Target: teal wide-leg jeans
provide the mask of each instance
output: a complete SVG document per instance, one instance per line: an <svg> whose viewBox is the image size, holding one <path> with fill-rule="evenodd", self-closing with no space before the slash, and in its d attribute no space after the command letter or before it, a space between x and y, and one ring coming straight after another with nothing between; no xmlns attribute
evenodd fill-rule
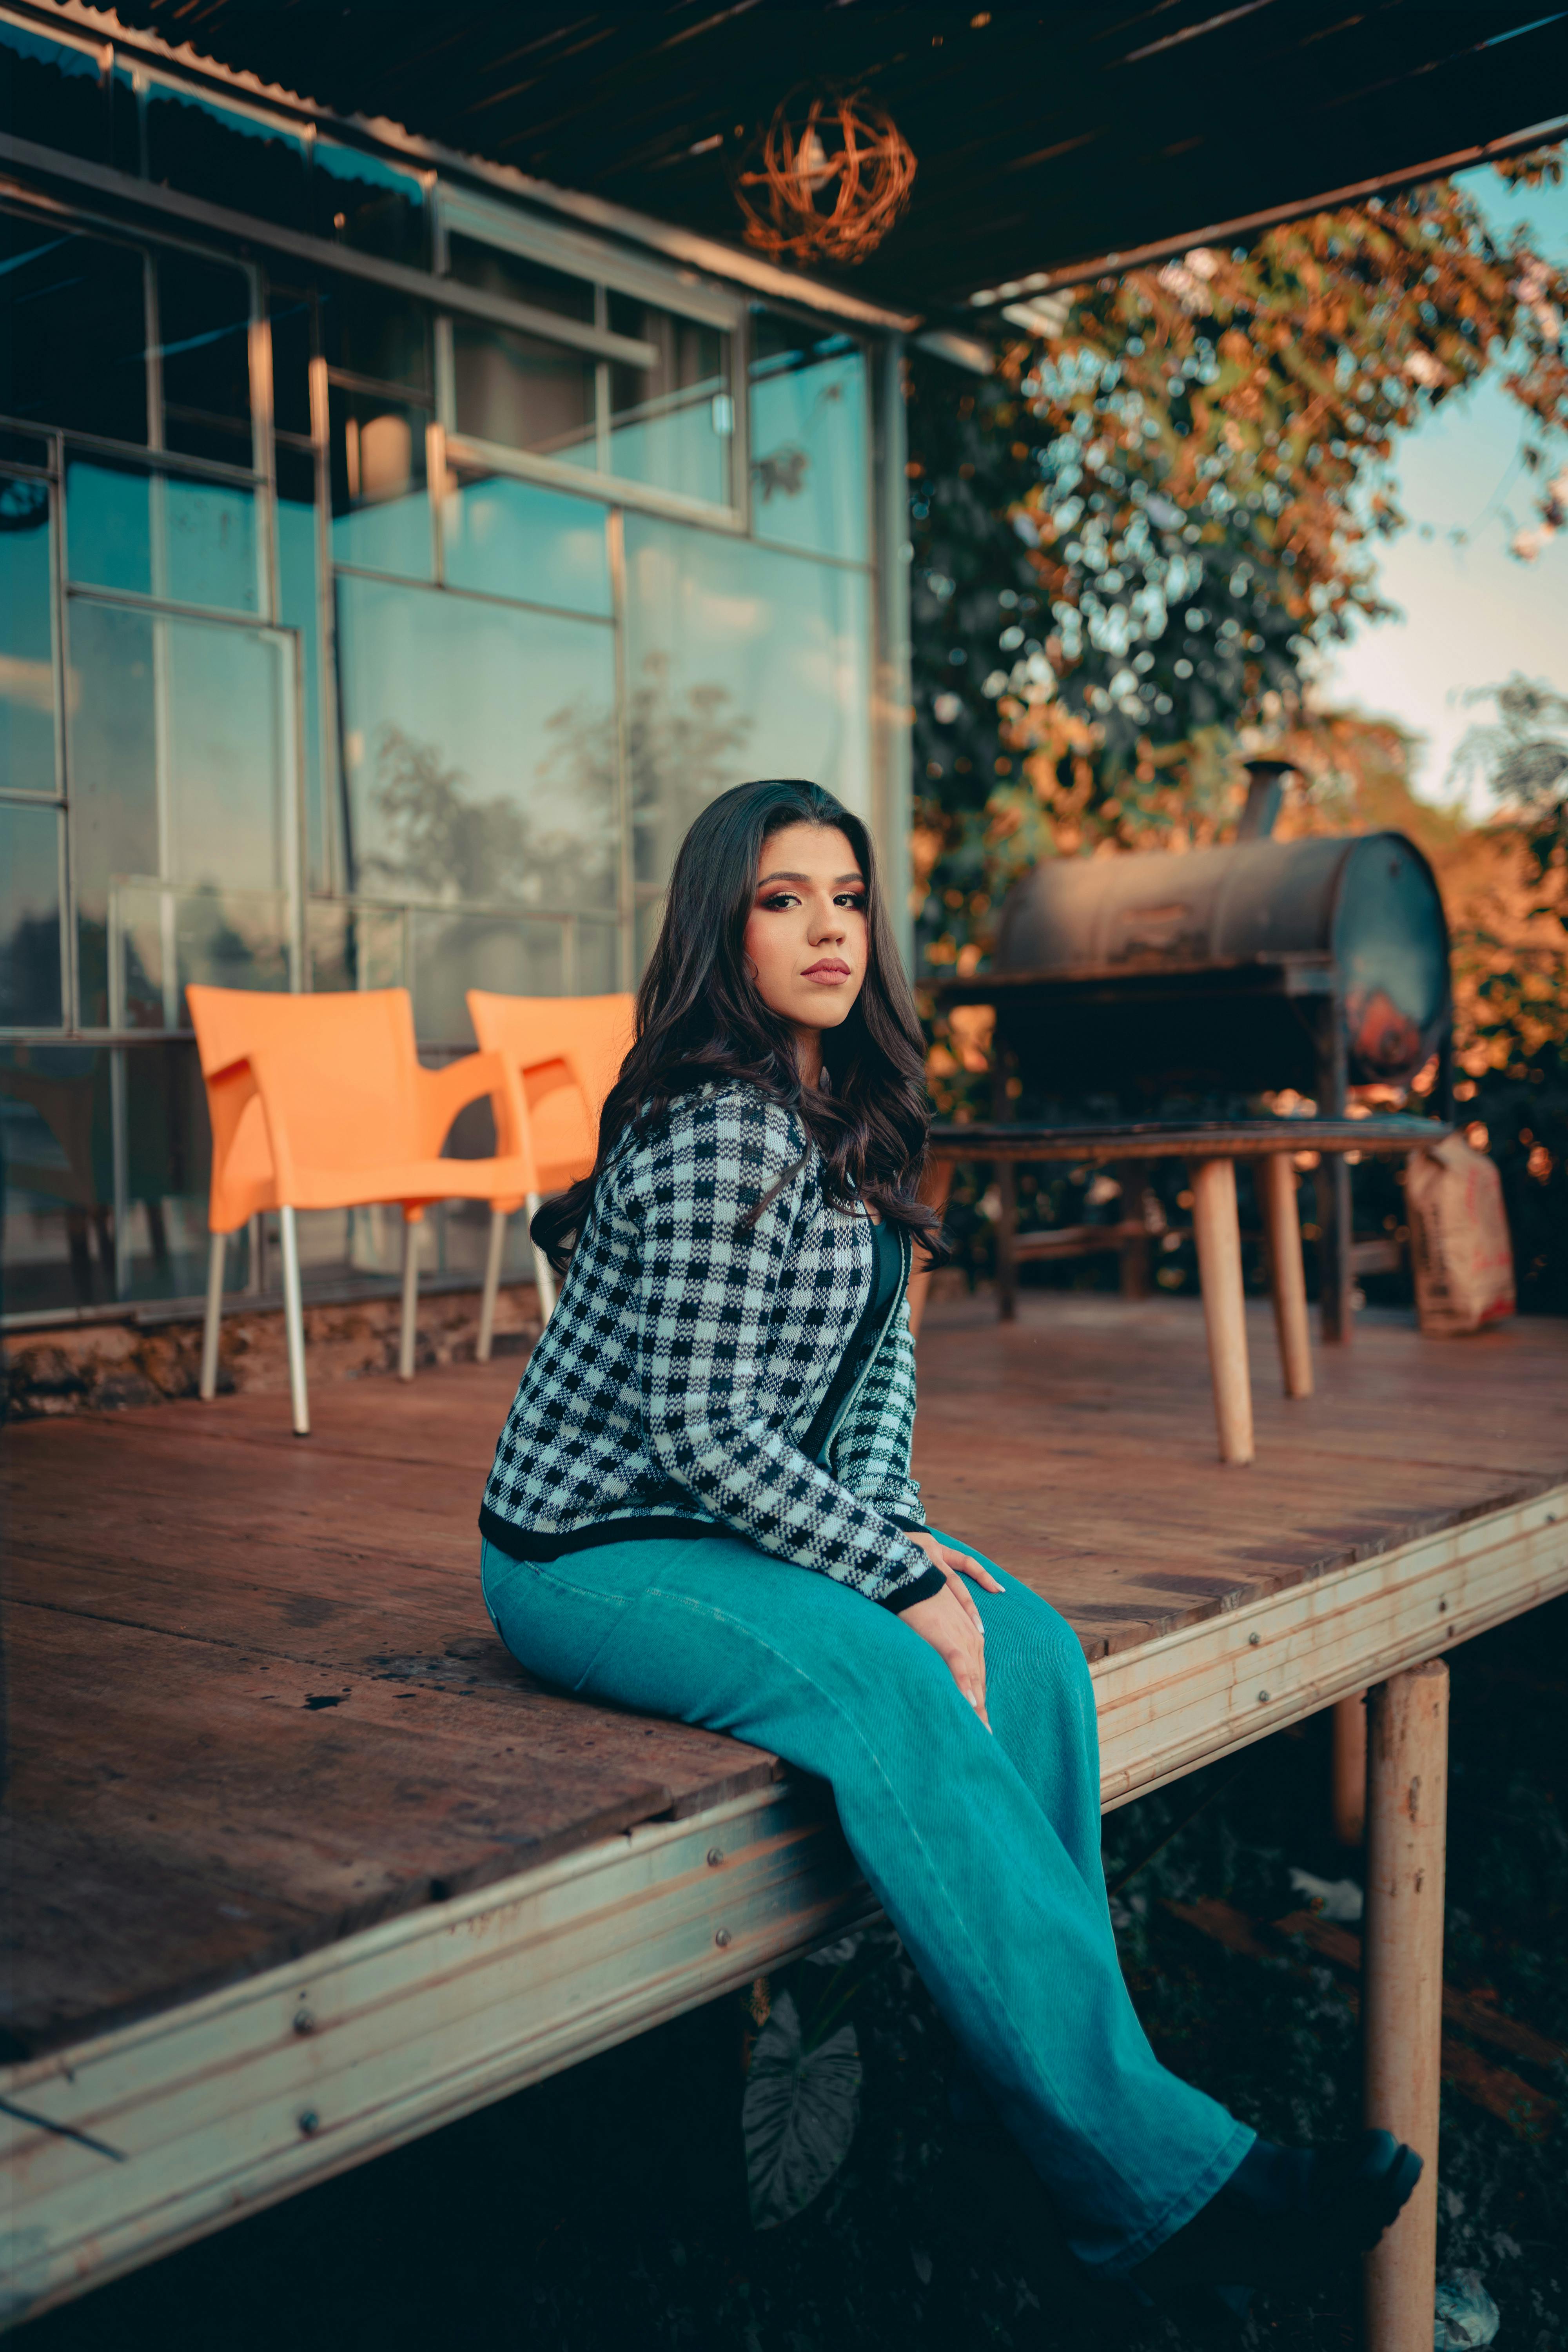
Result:
<svg viewBox="0 0 1568 2352"><path fill-rule="evenodd" d="M1122 1983L1100 1864L1097 1725L1091 1685L1077 1636L1058 1613L1000 1570L1001 1595L970 1586L984 1620L991 1736L960 1693L939 1655L894 1614L816 1572L767 1556L742 1539L643 1540L584 1549L543 1565L517 1562L487 1541L482 1561L485 1602L507 1647L540 1678L585 1696L721 1730L770 1749L830 1783L847 1841L951 2029L1051 2196L1074 2253L1098 2275L1119 2278L1172 2234L1229 2179L1254 2139L1251 2130L1155 2060Z"/></svg>

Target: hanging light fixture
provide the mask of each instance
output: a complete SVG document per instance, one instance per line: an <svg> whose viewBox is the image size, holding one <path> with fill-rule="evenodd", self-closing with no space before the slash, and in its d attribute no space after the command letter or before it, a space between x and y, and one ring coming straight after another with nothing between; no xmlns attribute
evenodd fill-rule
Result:
<svg viewBox="0 0 1568 2352"><path fill-rule="evenodd" d="M857 264L872 253L908 206L917 159L889 113L861 95L810 95L800 89L781 102L766 130L742 159L732 181L749 243L773 256Z"/></svg>

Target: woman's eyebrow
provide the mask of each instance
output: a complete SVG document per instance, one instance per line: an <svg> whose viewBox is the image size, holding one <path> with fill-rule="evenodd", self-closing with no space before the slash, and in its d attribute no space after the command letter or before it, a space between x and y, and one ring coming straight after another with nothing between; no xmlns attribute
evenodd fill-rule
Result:
<svg viewBox="0 0 1568 2352"><path fill-rule="evenodd" d="M812 877L804 874L792 872L777 872L760 877L757 887L761 888L776 882L809 883ZM837 888L852 884L863 884L864 877L858 870L837 877L831 887Z"/></svg>

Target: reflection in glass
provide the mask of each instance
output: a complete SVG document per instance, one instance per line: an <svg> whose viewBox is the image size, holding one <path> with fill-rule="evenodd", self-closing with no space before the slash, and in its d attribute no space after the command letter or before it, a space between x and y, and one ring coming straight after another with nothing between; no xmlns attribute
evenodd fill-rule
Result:
<svg viewBox="0 0 1568 2352"><path fill-rule="evenodd" d="M586 500L505 477L454 467L443 513L446 580L450 586L608 617L612 609L604 509Z"/></svg>
<svg viewBox="0 0 1568 2352"><path fill-rule="evenodd" d="M107 161L108 115L99 55L43 37L11 24L0 24L0 121L37 142L100 162Z"/></svg>
<svg viewBox="0 0 1568 2352"><path fill-rule="evenodd" d="M0 478L0 784L10 790L53 794L57 789L52 623L49 493L44 482Z"/></svg>
<svg viewBox="0 0 1568 2352"><path fill-rule="evenodd" d="M0 1045L0 1172L4 1181L4 1286L5 1309L13 1313L108 1301L114 1296L113 1191L110 1054L100 1049L15 1043Z"/></svg>
<svg viewBox="0 0 1568 2352"><path fill-rule="evenodd" d="M210 1129L197 1055L191 1041L143 1045L124 1053L124 1153L127 1195L126 1294L132 1298L193 1297L204 1286L207 1245L206 1209L210 1175ZM231 1255L231 1281L238 1270Z"/></svg>
<svg viewBox="0 0 1568 2352"><path fill-rule="evenodd" d="M148 86L145 109L148 174L153 182L301 231L309 227L307 149L303 140L237 110L217 106L190 91L154 81Z"/></svg>
<svg viewBox="0 0 1568 2352"><path fill-rule="evenodd" d="M69 577L79 584L165 596L176 602L253 614L259 606L254 494L239 486L201 478L145 473L133 467L76 459L67 468L66 535Z"/></svg>
<svg viewBox="0 0 1568 2352"><path fill-rule="evenodd" d="M448 268L451 276L467 285L589 323L595 317L595 287L591 282L549 268L542 263L454 231L448 235Z"/></svg>
<svg viewBox="0 0 1568 2352"><path fill-rule="evenodd" d="M72 848L78 917L79 987L81 1022L89 1027L109 1024L108 926L111 877L158 872L159 841L153 640L154 620L145 613L99 605L76 598L70 607L66 704L70 757Z"/></svg>
<svg viewBox="0 0 1568 2352"><path fill-rule="evenodd" d="M315 992L387 988L406 985L405 935L407 918L401 908L332 900L313 900L308 905L306 919L307 988Z"/></svg>
<svg viewBox="0 0 1568 2352"><path fill-rule="evenodd" d="M414 1004L416 1032L422 1042L457 1044L472 1042L472 1031L466 1006L466 990L478 988L502 993L553 995L563 992L563 925L510 916L455 915L416 912L411 917Z"/></svg>
<svg viewBox="0 0 1568 2352"><path fill-rule="evenodd" d="M553 909L615 907L617 853L614 787L614 659L612 632L602 625L348 576L338 580L340 666L346 779L353 834L353 881L360 895L453 905L495 903Z"/></svg>
<svg viewBox="0 0 1568 2352"><path fill-rule="evenodd" d="M619 936L616 929L607 924L579 920L574 927L574 967L571 982L572 993L587 995L608 993L619 989Z"/></svg>
<svg viewBox="0 0 1568 2352"><path fill-rule="evenodd" d="M428 315L423 305L372 284L343 278L322 285L318 293L322 350L330 368L427 395L430 383Z"/></svg>
<svg viewBox="0 0 1568 2352"><path fill-rule="evenodd" d="M647 370L616 361L611 366L610 468L616 474L645 485L719 504L730 500L730 458L733 432L733 407L730 386L728 336L716 329L613 292L609 298L609 326L617 332L652 343L658 357Z"/></svg>
<svg viewBox="0 0 1568 2352"><path fill-rule="evenodd" d="M425 186L417 174L371 155L319 137L314 146L316 233L360 250L416 268L427 266Z"/></svg>
<svg viewBox="0 0 1568 2352"><path fill-rule="evenodd" d="M845 335L826 335L760 309L754 313L751 377L751 435L753 528L759 537L862 562L868 560L867 369L863 350Z"/></svg>
<svg viewBox="0 0 1568 2352"><path fill-rule="evenodd" d="M61 979L58 814L55 807L0 803L0 1026L58 1028L64 1022Z"/></svg>
<svg viewBox="0 0 1568 2352"><path fill-rule="evenodd" d="M515 331L458 317L452 321L457 427L460 434L575 466L595 467L595 362L589 354Z"/></svg>
<svg viewBox="0 0 1568 2352"><path fill-rule="evenodd" d="M311 431L309 366L312 352L310 296L273 285L268 289L268 306L271 342L274 424L279 431L309 437Z"/></svg>
<svg viewBox="0 0 1568 2352"><path fill-rule="evenodd" d="M306 455L280 446L276 453L276 516L280 618L285 627L297 631L300 652L308 887L327 887L331 871L329 830L332 817L326 805L322 778L319 611L320 546L315 497L315 460Z"/></svg>
<svg viewBox="0 0 1568 2352"><path fill-rule="evenodd" d="M161 252L155 263L166 446L248 468L252 463L248 350L250 320L250 285L240 270L184 253Z"/></svg>
<svg viewBox="0 0 1568 2352"><path fill-rule="evenodd" d="M626 520L630 751L636 875L640 883L663 884L680 840L696 813L720 792L750 775L802 777L825 784L862 814L869 808L870 614L868 576L694 528L628 513Z"/></svg>
<svg viewBox="0 0 1568 2352"><path fill-rule="evenodd" d="M429 502L426 492L426 414L372 395L349 393L333 384L331 395L331 541L334 561L419 580L432 579L434 567Z"/></svg>
<svg viewBox="0 0 1568 2352"><path fill-rule="evenodd" d="M69 698L80 986L85 1024L136 1028L183 1025L182 989L193 979L250 986L288 985L287 817L291 795L289 677L284 643L261 633L74 602L72 606Z"/></svg>
<svg viewBox="0 0 1568 2352"><path fill-rule="evenodd" d="M142 257L133 249L47 224L0 214L0 411L12 416L142 443L147 438L144 291Z"/></svg>

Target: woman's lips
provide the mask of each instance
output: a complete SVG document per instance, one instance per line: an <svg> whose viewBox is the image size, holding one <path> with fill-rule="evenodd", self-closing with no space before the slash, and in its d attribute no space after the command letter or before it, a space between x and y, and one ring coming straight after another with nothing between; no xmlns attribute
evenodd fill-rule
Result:
<svg viewBox="0 0 1568 2352"><path fill-rule="evenodd" d="M804 971L802 977L830 984L847 979L850 975L850 968L841 961L825 958Z"/></svg>

